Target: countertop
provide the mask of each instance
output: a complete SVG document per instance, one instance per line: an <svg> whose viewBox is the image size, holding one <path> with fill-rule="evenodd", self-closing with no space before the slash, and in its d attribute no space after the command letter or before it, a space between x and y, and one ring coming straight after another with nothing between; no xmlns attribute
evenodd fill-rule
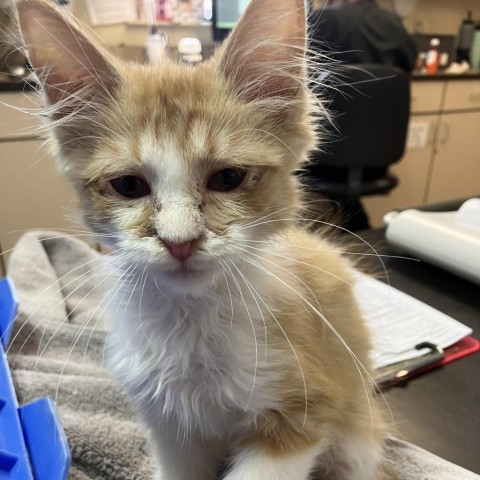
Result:
<svg viewBox="0 0 480 480"><path fill-rule="evenodd" d="M432 75L418 72L412 72L412 81L443 81L447 80L451 81L470 80L480 80L480 71L476 70L460 74L452 74L441 72ZM31 81L27 81L20 77L13 77L4 73L0 73L0 92L31 91L35 89L35 83Z"/></svg>
<svg viewBox="0 0 480 480"><path fill-rule="evenodd" d="M480 79L480 70L473 70L460 74L440 72L435 74L427 74L416 71L412 72L412 81L433 81L456 80L476 80Z"/></svg>

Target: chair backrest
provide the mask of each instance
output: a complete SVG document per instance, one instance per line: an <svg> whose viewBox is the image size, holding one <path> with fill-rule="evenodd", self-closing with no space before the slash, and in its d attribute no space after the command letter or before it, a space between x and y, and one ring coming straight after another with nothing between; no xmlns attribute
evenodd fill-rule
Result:
<svg viewBox="0 0 480 480"><path fill-rule="evenodd" d="M398 161L404 153L410 109L410 76L398 67L384 65L358 64L342 67L338 83L330 101L327 97L327 107L333 115L333 126L324 126L330 131L319 152L315 152L312 157L313 165L352 168L384 167Z"/></svg>

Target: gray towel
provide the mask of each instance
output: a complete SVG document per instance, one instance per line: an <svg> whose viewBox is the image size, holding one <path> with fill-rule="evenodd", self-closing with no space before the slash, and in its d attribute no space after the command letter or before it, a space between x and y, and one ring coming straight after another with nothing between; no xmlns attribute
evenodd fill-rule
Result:
<svg viewBox="0 0 480 480"><path fill-rule="evenodd" d="M40 232L24 234L11 257L8 271L15 284L20 302L20 307L8 355L19 402L23 404L39 397L49 396L55 400L72 451L72 465L69 478L76 480L96 479L121 480L144 480L152 478L154 468L148 454L145 429L135 418L132 409L120 388L108 375L103 366L105 336L108 330L105 311L104 295L109 279L102 277L101 255L83 242L56 232ZM389 439L386 444L384 467L388 480L474 480L480 477L417 447L397 439Z"/></svg>

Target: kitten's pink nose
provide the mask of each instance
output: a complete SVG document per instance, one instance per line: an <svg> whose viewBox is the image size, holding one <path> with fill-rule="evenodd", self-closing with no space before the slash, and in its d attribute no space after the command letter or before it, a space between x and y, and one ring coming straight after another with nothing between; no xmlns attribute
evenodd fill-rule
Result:
<svg viewBox="0 0 480 480"><path fill-rule="evenodd" d="M173 257L182 262L187 260L191 256L195 249L197 245L199 239L197 238L185 242L179 243L168 241L170 240L160 239L160 240Z"/></svg>

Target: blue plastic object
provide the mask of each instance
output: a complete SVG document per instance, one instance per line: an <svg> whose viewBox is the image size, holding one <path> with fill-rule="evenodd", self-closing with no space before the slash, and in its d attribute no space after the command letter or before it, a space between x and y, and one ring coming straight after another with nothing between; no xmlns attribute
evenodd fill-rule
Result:
<svg viewBox="0 0 480 480"><path fill-rule="evenodd" d="M5 351L10 339L11 332L13 328L14 319L18 308L18 303L12 281L7 277L0 281L0 332L1 342Z"/></svg>
<svg viewBox="0 0 480 480"><path fill-rule="evenodd" d="M1 338L0 347L0 480L67 480L71 458L67 440L55 411L54 403L49 399L41 399L19 408L5 352L11 332L18 304L14 291L13 285L10 279L6 278L0 281L0 334Z"/></svg>

